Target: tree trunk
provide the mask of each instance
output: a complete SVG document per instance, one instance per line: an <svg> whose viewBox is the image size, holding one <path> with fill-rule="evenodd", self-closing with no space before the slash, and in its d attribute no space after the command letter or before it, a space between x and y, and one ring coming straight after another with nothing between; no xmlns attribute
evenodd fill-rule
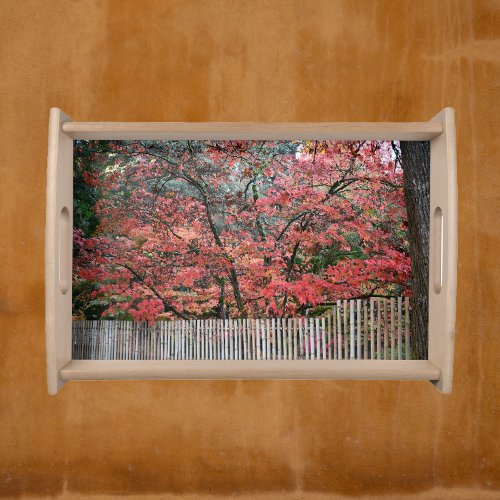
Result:
<svg viewBox="0 0 500 500"><path fill-rule="evenodd" d="M225 300L226 300L225 291L225 280L226 279L222 278L217 280L219 284L220 288L219 303L219 315L220 319L226 319Z"/></svg>
<svg viewBox="0 0 500 500"><path fill-rule="evenodd" d="M412 322L413 330L413 345L418 359L428 359L428 348L429 262L430 208L430 142L422 142L412 141L400 143L402 158L402 164L404 176L404 196L408 220L408 234L410 255L412 270L413 314Z"/></svg>
<svg viewBox="0 0 500 500"><path fill-rule="evenodd" d="M209 225L210 228L217 246L222 249L225 256L229 264L229 278L232 288L238 311L241 316L244 311L244 305L239 286L238 276L232 259L227 254L224 249L224 245L222 241L216 226L215 225L210 209L210 205L206 194L202 191L200 191L202 195L202 199L205 209Z"/></svg>

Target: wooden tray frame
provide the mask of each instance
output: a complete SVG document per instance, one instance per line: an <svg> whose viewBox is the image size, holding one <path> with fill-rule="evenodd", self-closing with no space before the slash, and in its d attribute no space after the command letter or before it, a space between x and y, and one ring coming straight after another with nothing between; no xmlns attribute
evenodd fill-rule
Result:
<svg viewBox="0 0 500 500"><path fill-rule="evenodd" d="M57 107L50 110L47 185L45 262L46 324L46 346L48 391L52 396L69 380L166 379L285 379L430 380L444 393L450 393L452 386L456 305L457 242L457 199L455 114L453 108L445 108L428 122L381 123L216 123L74 122ZM416 361L372 360L219 361L165 361L71 360L72 267L73 157L73 139L105 140L268 139L299 140L312 138L322 140L429 140L431 144L431 192L429 306L429 359Z"/></svg>

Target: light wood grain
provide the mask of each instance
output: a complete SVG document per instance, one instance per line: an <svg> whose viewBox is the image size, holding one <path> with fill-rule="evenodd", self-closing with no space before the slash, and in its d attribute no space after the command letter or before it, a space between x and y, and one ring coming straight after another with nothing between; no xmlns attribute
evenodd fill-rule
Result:
<svg viewBox="0 0 500 500"><path fill-rule="evenodd" d="M71 277L72 223L72 215L73 191L72 187L73 151L72 140L66 135L61 133L62 123L71 119L55 107L50 111L47 170L45 249L45 321L47 380L49 394L56 394L63 384L58 372L71 358L71 315L72 287L70 278L61 281L61 276ZM61 226L63 209L69 217L65 226ZM69 234L61 234L61 230L69 231ZM69 257L63 259L64 254Z"/></svg>
<svg viewBox="0 0 500 500"><path fill-rule="evenodd" d="M444 132L431 141L430 245L429 308L429 360L441 369L441 378L435 385L445 393L450 393L452 388L456 309L457 265L457 192L455 111L451 108L446 108L432 119L431 121L444 123ZM437 208L441 209L443 216L442 252L436 226L436 220L433 216ZM440 289L434 286L436 282L441 281L435 274L441 272L442 267L442 283ZM442 265L438 265L437 260L443 258Z"/></svg>
<svg viewBox="0 0 500 500"><path fill-rule="evenodd" d="M66 380L109 380L132 379L288 379L376 380L439 380L440 370L430 362L425 360L407 361L347 360L305 360L291 361L285 360L253 361L249 360L203 361L163 361L159 360L143 361L111 361L89 360L72 360L61 371L61 379Z"/></svg>
<svg viewBox="0 0 500 500"><path fill-rule="evenodd" d="M72 139L119 140L220 140L228 139L255 140L313 140L430 140L442 133L443 128L440 122L342 122L280 123L218 122L200 122L196 123L174 122L69 122L62 124L62 131Z"/></svg>

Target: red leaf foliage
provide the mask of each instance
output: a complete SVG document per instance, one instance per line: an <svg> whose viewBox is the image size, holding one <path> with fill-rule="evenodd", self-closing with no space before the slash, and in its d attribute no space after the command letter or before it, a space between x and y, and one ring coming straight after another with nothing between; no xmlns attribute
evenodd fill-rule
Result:
<svg viewBox="0 0 500 500"><path fill-rule="evenodd" d="M339 299L379 294L408 293L411 269L406 238L406 215L403 198L402 171L395 163L390 144L378 142L298 142L226 141L177 142L112 144L108 152L95 154L93 171L83 178L88 186L99 189L100 197L92 208L100 223L94 233L85 235L76 227L74 233L74 283L91 282L94 286L91 298L106 305L103 316L114 317L127 314L133 319L146 320L177 316L206 317L228 314L232 316L293 315L303 314L306 308L329 304Z"/></svg>

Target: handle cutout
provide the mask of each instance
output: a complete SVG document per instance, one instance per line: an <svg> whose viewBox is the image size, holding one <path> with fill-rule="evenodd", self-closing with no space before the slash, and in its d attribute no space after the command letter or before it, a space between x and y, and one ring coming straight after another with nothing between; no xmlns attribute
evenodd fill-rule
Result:
<svg viewBox="0 0 500 500"><path fill-rule="evenodd" d="M433 249L434 253L433 285L433 288L436 294L439 294L442 288L443 284L444 256L444 218L442 210L440 207L436 207L433 214L434 240L435 244Z"/></svg>
<svg viewBox="0 0 500 500"><path fill-rule="evenodd" d="M69 286L69 279L71 260L70 251L71 253L71 242L70 219L70 215L67 207L63 207L60 214L59 223L59 286L62 293L64 295L68 292Z"/></svg>

